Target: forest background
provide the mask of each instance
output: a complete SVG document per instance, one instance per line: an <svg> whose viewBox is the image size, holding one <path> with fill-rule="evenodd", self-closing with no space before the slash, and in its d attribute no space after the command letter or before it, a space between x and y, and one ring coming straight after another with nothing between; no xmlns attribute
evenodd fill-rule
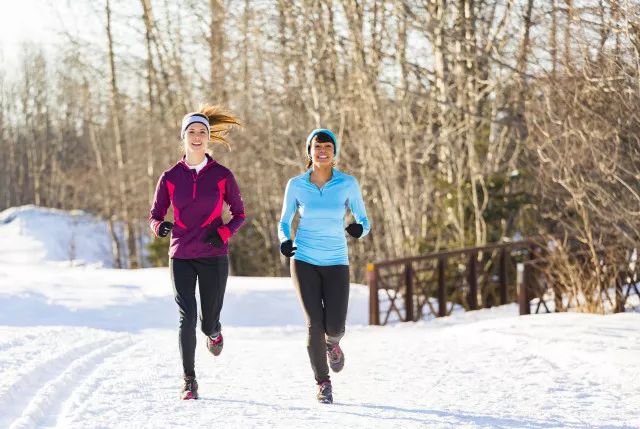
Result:
<svg viewBox="0 0 640 429"><path fill-rule="evenodd" d="M279 250L276 229L287 179L305 170L304 139L310 130L321 126L333 129L342 143L339 169L358 177L373 230L369 238L350 244L354 281L364 281L365 262L508 240L544 233L575 237L592 248L612 243L634 246L640 237L640 154L640 4L630 0L277 0L141 1L104 0L97 2L50 2L41 11L55 28L48 51L39 43L22 43L15 58L0 66L0 209L27 204L88 211L110 222L117 266L126 268L165 264L167 240L152 240L146 220L159 175L180 158L179 122L184 113L195 110L201 102L221 104L240 117L245 127L230 134L232 151L214 145L212 155L234 172L244 198L248 221L231 243L232 272L236 275L287 275L288 267Z"/></svg>

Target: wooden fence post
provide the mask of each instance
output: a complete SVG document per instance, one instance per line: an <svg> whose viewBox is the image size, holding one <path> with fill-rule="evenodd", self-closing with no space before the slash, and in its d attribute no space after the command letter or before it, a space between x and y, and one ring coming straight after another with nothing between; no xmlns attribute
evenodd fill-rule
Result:
<svg viewBox="0 0 640 429"><path fill-rule="evenodd" d="M377 274L378 276L377 267L371 263L367 265L367 269L369 288L369 325L380 325L379 302L378 293Z"/></svg>
<svg viewBox="0 0 640 429"><path fill-rule="evenodd" d="M405 321L414 321L413 289L413 274L412 269L411 262L407 262L405 265L405 294L404 298L405 304Z"/></svg>
<svg viewBox="0 0 640 429"><path fill-rule="evenodd" d="M467 281L469 286L469 290L467 298L467 302L469 306L470 310L477 310L478 306L478 296L477 261L477 256L479 254L475 251L470 253L467 263Z"/></svg>
<svg viewBox="0 0 640 429"><path fill-rule="evenodd" d="M506 248L502 248L500 252L499 271L499 286L500 300L500 304L503 305L507 304L507 256L509 255Z"/></svg>
<svg viewBox="0 0 640 429"><path fill-rule="evenodd" d="M437 269L438 275L438 317L443 317L447 315L446 302L445 277L446 262L446 258L441 255L438 259Z"/></svg>
<svg viewBox="0 0 640 429"><path fill-rule="evenodd" d="M626 272L618 275L616 279L615 292L615 307L614 312L617 313L624 312L625 310L624 305L625 307L625 300L623 286L625 283Z"/></svg>

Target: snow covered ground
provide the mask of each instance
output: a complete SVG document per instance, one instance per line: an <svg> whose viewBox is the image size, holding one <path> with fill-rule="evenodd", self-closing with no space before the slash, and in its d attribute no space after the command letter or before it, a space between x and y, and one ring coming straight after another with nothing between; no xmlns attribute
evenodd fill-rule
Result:
<svg viewBox="0 0 640 429"><path fill-rule="evenodd" d="M82 211L69 212L53 209L46 209L31 205L7 209L0 213L0 261L5 263L36 264L43 260L52 263L56 262L68 265L80 265L89 264L110 267L114 266L107 224Z"/></svg>
<svg viewBox="0 0 640 429"><path fill-rule="evenodd" d="M601 316L569 313L518 317L515 304L431 321L380 327L367 327L368 292L363 286L352 285L347 334L342 343L346 356L345 370L333 376L335 404L317 405L313 378L306 354L304 320L294 292L287 278L230 278L222 318L225 341L224 353L216 359L206 351L201 333L195 361L202 399L195 401L178 400L181 370L177 340L177 315L167 269L115 270L94 265L74 266L46 256L56 253L27 230L9 233L15 222L0 223L0 327L0 428L56 427L63 428L280 427L303 428L640 428L640 313Z"/></svg>

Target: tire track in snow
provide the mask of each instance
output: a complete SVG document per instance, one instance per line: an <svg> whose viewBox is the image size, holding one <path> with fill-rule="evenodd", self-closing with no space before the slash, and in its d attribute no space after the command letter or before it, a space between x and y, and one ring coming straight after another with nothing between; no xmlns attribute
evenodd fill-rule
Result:
<svg viewBox="0 0 640 429"><path fill-rule="evenodd" d="M64 369L69 363L82 355L86 349L95 347L104 340L86 342L69 349L58 355L54 356L49 359L42 359L32 368L28 368L29 361L18 362L22 367L15 367L16 363L12 363L10 367L11 373L16 381L4 390L0 392L0 408L3 412L0 416L0 427L7 427L10 422L17 418L28 402L28 397L29 399L39 386L43 385ZM28 354L32 351L28 348L20 352ZM28 342L19 340L19 345L22 346ZM24 367L28 367L27 372L21 373Z"/></svg>
<svg viewBox="0 0 640 429"><path fill-rule="evenodd" d="M47 427L64 428L82 426L83 419L82 414L86 411L86 407L94 402L93 394L101 395L100 389L107 383L115 381L122 376L123 362L129 362L136 357L137 352L145 355L144 360L148 360L147 354L151 347L147 341L132 338L130 346L107 358L80 382L61 405L58 414L47 422ZM140 398L148 396L149 383L141 383L136 385L135 390ZM129 400L133 399L128 395L132 392L122 392ZM154 372L154 378L159 378L158 374Z"/></svg>
<svg viewBox="0 0 640 429"><path fill-rule="evenodd" d="M4 338L0 339L0 352L10 352L12 348L14 348L22 346L26 343L28 343L37 339L37 334L32 333L21 336L17 336L9 338ZM0 330L0 335L4 334Z"/></svg>
<svg viewBox="0 0 640 429"><path fill-rule="evenodd" d="M109 340L108 344L98 347L86 354L82 352L96 344L104 344L104 340L78 347L51 361L39 366L37 370L28 374L30 379L36 378L37 386L31 384L8 393L18 402L26 402L26 404L6 404L6 401L0 402L4 409L15 410L12 416L6 416L5 421L10 429L20 429L36 427L43 421L57 412L74 390L78 379L82 379L100 365L105 358L126 348L133 342L127 334L124 338Z"/></svg>

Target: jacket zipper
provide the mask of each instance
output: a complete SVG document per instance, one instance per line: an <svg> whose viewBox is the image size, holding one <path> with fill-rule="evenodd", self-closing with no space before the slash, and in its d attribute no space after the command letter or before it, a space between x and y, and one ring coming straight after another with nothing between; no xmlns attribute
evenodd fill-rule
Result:
<svg viewBox="0 0 640 429"><path fill-rule="evenodd" d="M198 173L194 173L193 175L192 173L193 181L193 188L192 199L195 200L196 196L197 178Z"/></svg>

